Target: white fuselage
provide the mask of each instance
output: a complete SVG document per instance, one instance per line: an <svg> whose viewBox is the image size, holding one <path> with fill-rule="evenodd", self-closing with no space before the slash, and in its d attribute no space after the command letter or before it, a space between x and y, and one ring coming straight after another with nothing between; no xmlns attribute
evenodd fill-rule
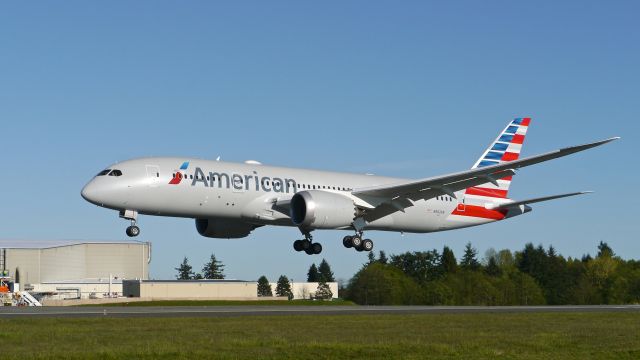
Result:
<svg viewBox="0 0 640 360"><path fill-rule="evenodd" d="M192 159L162 157L136 159L114 164L108 168L120 170L120 176L104 175L93 178L82 191L83 197L94 204L121 211L128 210L142 214L200 219L217 219L221 221L240 221L247 224L294 226L289 213L277 204L285 202L297 192L315 190L339 194L353 200L355 205L367 207L366 201L351 194L353 189L398 183L407 179L269 166L253 162L237 163ZM511 213L504 216L465 216L465 209L483 210L487 200L465 195L463 191L457 191L455 198L445 195L426 200L418 200L411 206L366 224L364 229L423 233L477 225L516 215Z"/></svg>

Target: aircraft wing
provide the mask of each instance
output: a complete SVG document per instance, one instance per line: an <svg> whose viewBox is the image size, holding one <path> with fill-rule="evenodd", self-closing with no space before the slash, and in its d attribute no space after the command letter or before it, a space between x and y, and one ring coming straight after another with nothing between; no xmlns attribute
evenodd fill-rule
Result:
<svg viewBox="0 0 640 360"><path fill-rule="evenodd" d="M564 148L546 153L521 159L436 177L427 178L399 183L363 188L354 189L352 195L359 197L371 204L373 208L369 210L365 220L372 221L413 205L413 201L432 198L445 194L456 198L454 192L485 183L492 183L496 184L498 179L513 175L517 169L569 155L602 145L620 138L614 137L608 139L586 144Z"/></svg>

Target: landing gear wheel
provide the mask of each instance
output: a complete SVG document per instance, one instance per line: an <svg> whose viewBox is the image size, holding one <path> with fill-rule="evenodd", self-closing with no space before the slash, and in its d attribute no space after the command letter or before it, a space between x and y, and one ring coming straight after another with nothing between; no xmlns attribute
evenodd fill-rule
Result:
<svg viewBox="0 0 640 360"><path fill-rule="evenodd" d="M343 244L345 248L349 248L353 247L352 238L351 236L345 236L343 239Z"/></svg>
<svg viewBox="0 0 640 360"><path fill-rule="evenodd" d="M135 237L139 235L140 234L140 230L138 226L134 225L132 225L126 228L126 234L130 237Z"/></svg>
<svg viewBox="0 0 640 360"><path fill-rule="evenodd" d="M372 240L368 239L365 239L362 243L361 248L365 251L369 252L374 249L373 248L374 245Z"/></svg>
<svg viewBox="0 0 640 360"><path fill-rule="evenodd" d="M295 240L293 243L294 250L298 252L302 251L304 250L303 245L303 241L305 240Z"/></svg>
<svg viewBox="0 0 640 360"><path fill-rule="evenodd" d="M353 247L357 249L360 247L361 247L363 241L361 237L357 235L352 237L351 238L351 242Z"/></svg>
<svg viewBox="0 0 640 360"><path fill-rule="evenodd" d="M311 246L310 250L311 250L313 254L320 254L322 251L322 245L319 243L312 243Z"/></svg>

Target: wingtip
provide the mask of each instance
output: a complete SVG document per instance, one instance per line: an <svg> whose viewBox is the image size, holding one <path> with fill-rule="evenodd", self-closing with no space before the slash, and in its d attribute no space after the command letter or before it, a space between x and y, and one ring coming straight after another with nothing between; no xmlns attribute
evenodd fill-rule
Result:
<svg viewBox="0 0 640 360"><path fill-rule="evenodd" d="M579 194L591 194L595 192L593 191L583 191L579 192Z"/></svg>

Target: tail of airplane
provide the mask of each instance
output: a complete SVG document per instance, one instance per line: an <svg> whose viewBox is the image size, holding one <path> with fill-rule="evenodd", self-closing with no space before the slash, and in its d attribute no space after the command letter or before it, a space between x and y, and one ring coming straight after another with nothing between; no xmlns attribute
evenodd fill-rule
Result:
<svg viewBox="0 0 640 360"><path fill-rule="evenodd" d="M472 168L473 169L518 160L526 134L532 118L525 117L523 118L517 118L510 122L507 126L477 161ZM513 177L509 176L489 183L483 184L466 189L465 194L493 198L506 198Z"/></svg>

